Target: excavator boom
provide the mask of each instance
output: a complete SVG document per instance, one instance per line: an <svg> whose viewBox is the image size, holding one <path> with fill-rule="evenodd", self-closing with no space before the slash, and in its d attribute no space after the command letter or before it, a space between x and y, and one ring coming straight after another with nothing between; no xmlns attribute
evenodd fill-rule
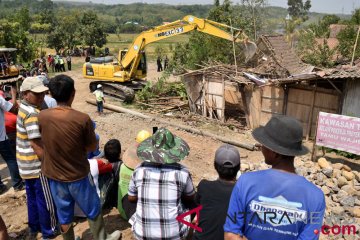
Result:
<svg viewBox="0 0 360 240"><path fill-rule="evenodd" d="M90 83L90 90L93 91L96 89L96 85L101 82L104 86L105 93L121 98L125 101L131 102L134 97L134 91L131 91L127 88L138 88L138 83L132 84L132 80L138 79L142 79L146 77L146 61L144 49L148 44L176 36L193 31L198 31L230 41L244 44L247 52L247 58L251 57L256 52L256 45L249 41L248 37L242 30L209 20L187 15L182 20L178 20L168 24L155 27L138 35L126 51L119 51L119 63L113 63L111 59L104 58L91 60L89 63L84 63L83 72L84 77L96 80ZM120 82L122 86L118 85ZM230 30L229 32L225 30Z"/></svg>
<svg viewBox="0 0 360 240"><path fill-rule="evenodd" d="M123 58L119 57L121 59L121 63L122 67L126 69L132 64L129 76L131 78L133 77L136 71L141 56L140 52L144 50L145 46L151 43L159 41L167 38L174 37L178 35L190 32L194 30L218 37L227 40L246 44L246 46L252 45L253 51L253 55L256 50L256 46L254 43L250 42L247 36L241 29L233 28L224 24L219 23L206 19L202 19L189 15L183 18L182 20L178 20L168 24L156 27L150 30L141 33L133 42L126 54ZM220 27L231 29L238 31L234 35L219 28Z"/></svg>

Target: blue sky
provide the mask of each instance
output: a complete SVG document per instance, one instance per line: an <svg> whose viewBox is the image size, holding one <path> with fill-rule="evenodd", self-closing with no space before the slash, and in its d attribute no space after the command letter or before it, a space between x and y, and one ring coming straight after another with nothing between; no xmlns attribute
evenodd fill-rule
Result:
<svg viewBox="0 0 360 240"><path fill-rule="evenodd" d="M311 0L312 7L310 11L325 13L339 13L350 14L354 8L360 8L360 0ZM91 0L93 3L116 4L125 4L137 2L152 3L161 3L178 5L179 4L211 4L215 1L211 0L153 0ZM287 7L287 0L267 0L269 5L276 6ZM90 0L69 0L67 1L89 2ZM237 3L241 2L241 0L232 0L233 3Z"/></svg>

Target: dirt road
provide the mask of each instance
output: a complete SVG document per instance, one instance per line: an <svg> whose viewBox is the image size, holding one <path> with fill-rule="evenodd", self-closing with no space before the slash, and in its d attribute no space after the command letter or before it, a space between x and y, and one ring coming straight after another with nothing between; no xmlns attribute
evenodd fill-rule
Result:
<svg viewBox="0 0 360 240"><path fill-rule="evenodd" d="M132 144L138 131L144 129L151 131L153 126L161 127L165 125L153 121L141 119L137 117L119 113L115 113L105 110L104 116L97 116L96 112L96 107L85 102L86 98L95 98L88 90L88 81L81 76L81 69L77 69L66 73L74 79L76 84L76 97L73 106L76 109L88 114L97 124L96 132L100 135L100 143L102 147L108 139L115 138L120 140L124 150ZM191 147L190 156L181 163L187 166L192 174L193 179L195 186L202 178L212 179L216 179L216 173L213 167L213 160L215 149L223 143L210 138L196 135L169 127L175 134L185 139ZM5 221L12 239L24 239L27 231L27 216L25 192L15 193L11 188L8 192L0 196L0 213ZM123 231L123 239L132 239L129 224L121 219L116 209L114 209L108 213L105 213L105 221L108 232L118 229ZM201 126L202 129L206 129L215 134L227 137L234 140L254 143L249 131L238 133L232 131L225 127L220 127L213 124L206 124ZM76 222L75 233L83 239L92 239L87 221L82 220ZM260 152L251 152L243 149L239 149L244 163L262 161L262 156ZM8 172L5 164L0 161L0 173L6 184L10 187ZM155 80L160 76L155 69L155 64L150 64L149 71L150 80ZM121 105L121 103L111 98L106 98L107 102L112 104ZM173 122L181 122L181 120L168 118L164 116L158 116ZM60 236L55 239L62 239ZM75 62L80 60L74 59Z"/></svg>

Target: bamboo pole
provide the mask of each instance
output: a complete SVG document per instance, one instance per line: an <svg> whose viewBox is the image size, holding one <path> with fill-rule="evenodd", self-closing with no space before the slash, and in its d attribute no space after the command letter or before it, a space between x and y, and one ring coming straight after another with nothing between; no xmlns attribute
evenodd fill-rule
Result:
<svg viewBox="0 0 360 240"><path fill-rule="evenodd" d="M120 112L129 114L142 118L147 119L151 119L160 123L179 128L188 132L204 136L210 137L212 138L220 141L226 143L252 151L256 149L255 148L253 144L245 143L241 143L236 141L230 140L227 138L219 136L215 134L196 129L180 124L178 124L172 123L167 120L164 120L160 118L155 117L151 117L147 115L131 110L121 107L110 104L104 103L104 108L117 112ZM96 101L92 99L87 99L86 102L93 105L96 105Z"/></svg>
<svg viewBox="0 0 360 240"><path fill-rule="evenodd" d="M352 58L350 66L353 66L353 63L356 49L358 41L360 30L360 25L358 28L356 39L353 50Z"/></svg>

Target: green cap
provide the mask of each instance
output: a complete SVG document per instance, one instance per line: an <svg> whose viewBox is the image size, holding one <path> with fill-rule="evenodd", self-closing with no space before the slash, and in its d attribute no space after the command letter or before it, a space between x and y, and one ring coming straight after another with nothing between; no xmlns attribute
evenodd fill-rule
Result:
<svg viewBox="0 0 360 240"><path fill-rule="evenodd" d="M184 159L189 154L190 148L186 142L182 139L172 134L168 129L164 128L160 128L157 132L147 139L140 143L137 149L137 155L142 161L146 161L164 164L169 164L178 162Z"/></svg>

